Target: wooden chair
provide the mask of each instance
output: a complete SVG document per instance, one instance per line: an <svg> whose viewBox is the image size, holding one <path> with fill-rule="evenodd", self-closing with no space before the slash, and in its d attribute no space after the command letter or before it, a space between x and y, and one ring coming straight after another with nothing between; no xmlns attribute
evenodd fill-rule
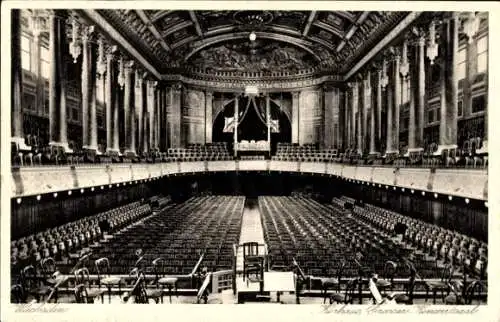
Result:
<svg viewBox="0 0 500 322"><path fill-rule="evenodd" d="M162 289L165 285L169 292L169 302L172 303L172 293L174 292L177 297L177 287L178 277L166 276L165 271L165 260L160 257L155 259L152 263L155 274L155 281L158 287L162 286ZM163 304L163 298L161 295L161 300Z"/></svg>
<svg viewBox="0 0 500 322"><path fill-rule="evenodd" d="M385 294L387 288L390 288L392 292L394 283L393 280L396 272L397 264L392 261L387 261L384 266L384 269L382 279L377 279L376 284L377 288L382 289Z"/></svg>
<svg viewBox="0 0 500 322"><path fill-rule="evenodd" d="M324 303L326 302L327 294L329 288L337 287L338 292L340 292L340 287L341 279L346 263L345 261L342 261L341 266L337 271L336 278L332 277L325 277L315 278L320 280L322 293L323 293Z"/></svg>
<svg viewBox="0 0 500 322"><path fill-rule="evenodd" d="M109 260L104 257L95 261L95 265L98 276L99 284L99 289L103 285L107 287L108 291L108 299L111 304L111 288L114 286L118 286L119 290L120 298L121 296L121 287L122 281L120 277L115 276L111 276L111 270Z"/></svg>
<svg viewBox="0 0 500 322"><path fill-rule="evenodd" d="M443 303L445 299L444 293L447 292L447 296L450 291L450 284L452 277L453 271L453 267L450 265L446 265L443 269L441 273L441 277L439 281L433 281L429 282L429 281L425 282L426 290L426 303L428 299L429 292L433 292L433 304L436 304L436 298L437 292L441 292Z"/></svg>
<svg viewBox="0 0 500 322"><path fill-rule="evenodd" d="M256 242L249 242L242 245L243 249L243 280L253 273L256 274L260 274L264 269L264 256L259 254L259 244Z"/></svg>
<svg viewBox="0 0 500 322"><path fill-rule="evenodd" d="M338 292L333 294L329 296L329 303L331 304L335 303L340 304L353 304L357 287L359 282L357 278L348 281L343 295L342 295L340 291L340 287L339 286Z"/></svg>
<svg viewBox="0 0 500 322"><path fill-rule="evenodd" d="M84 293L85 299L90 300L92 304L95 298L100 297L103 304L104 302L104 296L105 290L98 288L92 288L91 286L89 270L85 267L75 270L74 274L75 278L75 283L78 287L78 285L83 285L84 289L81 288L77 290L79 292L77 295L77 291L75 288L75 296L78 301L78 296ZM88 301L83 303L89 303Z"/></svg>

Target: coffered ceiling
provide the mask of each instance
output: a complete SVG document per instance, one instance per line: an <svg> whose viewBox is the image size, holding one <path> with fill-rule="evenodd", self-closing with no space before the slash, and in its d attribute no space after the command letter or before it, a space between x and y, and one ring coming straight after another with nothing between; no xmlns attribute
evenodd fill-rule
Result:
<svg viewBox="0 0 500 322"><path fill-rule="evenodd" d="M409 12L353 11L202 11L136 10L92 10L87 16L94 20L98 17L110 25L153 66L162 74L179 71L187 67L221 70L264 70L273 71L294 68L298 69L311 67L340 74L344 74L386 35L392 29L407 16ZM257 40L251 43L249 36L254 31Z"/></svg>

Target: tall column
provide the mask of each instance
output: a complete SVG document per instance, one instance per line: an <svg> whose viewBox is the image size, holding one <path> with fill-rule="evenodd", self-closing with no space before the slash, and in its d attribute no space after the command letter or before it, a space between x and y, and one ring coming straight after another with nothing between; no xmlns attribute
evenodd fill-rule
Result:
<svg viewBox="0 0 500 322"><path fill-rule="evenodd" d="M376 111L378 108L378 104L379 84L377 81L376 90L377 96L377 100L376 104L371 105L370 110L370 142L369 153L372 154L377 154L376 141L377 143L376 132L376 121L377 115ZM370 103L371 101L371 94L372 92L370 87L370 89ZM378 73L377 76L378 78Z"/></svg>
<svg viewBox="0 0 500 322"><path fill-rule="evenodd" d="M143 134L144 128L143 124L144 120L143 95L143 79L141 74L137 68L135 74L135 96L134 94L135 102L135 111L137 122L138 143L136 141L136 151L143 152Z"/></svg>
<svg viewBox="0 0 500 322"><path fill-rule="evenodd" d="M125 75L124 76L125 80L124 91L124 114L125 154L135 156L135 132L134 105L132 102L132 85L133 61L131 61L126 64L124 71Z"/></svg>
<svg viewBox="0 0 500 322"><path fill-rule="evenodd" d="M386 103L387 101L386 108L387 123L386 144L386 154L394 152L393 141L393 107L392 90L390 86L386 86Z"/></svg>
<svg viewBox="0 0 500 322"><path fill-rule="evenodd" d="M417 88L416 84L418 80L417 78L416 67L418 57L416 55L412 55L412 59L409 63L409 79L403 81L409 82L410 89L409 106L409 112L408 135L408 152L416 148L416 110L418 102L417 101L417 96L415 92Z"/></svg>
<svg viewBox="0 0 500 322"><path fill-rule="evenodd" d="M95 38L94 29L93 27L89 29L91 30L90 36L93 37L89 39L93 42L91 42L89 50L90 70L89 87L90 93L89 92L90 102L90 124L89 145L88 149L96 151L98 150L98 136L97 113L97 59L95 43Z"/></svg>
<svg viewBox="0 0 500 322"><path fill-rule="evenodd" d="M154 150L156 148L155 141L155 89L157 82L155 81L149 80L147 84L148 88L147 92L148 92L147 102L148 106L149 124L149 143L150 151Z"/></svg>
<svg viewBox="0 0 500 322"><path fill-rule="evenodd" d="M22 99L22 77L21 54L20 35L21 31L20 10L14 8L11 12L11 112L12 110L11 119L12 128L11 131L12 141L17 143L19 147L29 148L25 145L23 126Z"/></svg>
<svg viewBox="0 0 500 322"><path fill-rule="evenodd" d="M353 119L352 123L355 129L353 132L354 136L354 140L356 143L356 148L357 152L361 155L363 151L362 150L361 119L360 115L359 102L359 90L358 81L353 83L352 110L352 115Z"/></svg>
<svg viewBox="0 0 500 322"><path fill-rule="evenodd" d="M66 14L64 10L51 10L49 26L50 30L49 49L51 57L50 63L49 96L49 117L50 127L49 131L50 141L49 145L61 146L68 152L72 151L68 148L67 137L66 94L66 63L63 54L66 50L67 43L65 26Z"/></svg>
<svg viewBox="0 0 500 322"><path fill-rule="evenodd" d="M237 154L238 134L239 112L239 95L235 95L235 99L234 116L234 123L235 121L233 140L234 138L233 145L233 149L234 155L236 158Z"/></svg>
<svg viewBox="0 0 500 322"><path fill-rule="evenodd" d="M142 118L143 134L141 138L142 142L142 145L143 153L148 153L149 151L149 116L150 118L149 111L149 102L148 104L149 98L149 91L148 80L144 79L143 84L142 92L143 97L142 104L143 109ZM148 74L144 74L145 76Z"/></svg>
<svg viewBox="0 0 500 322"><path fill-rule="evenodd" d="M106 119L106 140L107 152L114 151L114 137L113 118L114 104L115 96L114 98L115 80L114 73L115 73L113 61L114 55L115 50L116 52L116 47L111 47L106 57L107 61L105 85L105 91Z"/></svg>
<svg viewBox="0 0 500 322"><path fill-rule="evenodd" d="M426 95L425 88L425 39L422 35L418 40L417 43L418 52L417 53L418 58L417 65L417 97L416 120L417 118L416 127L416 147L424 149L424 138L425 116Z"/></svg>
<svg viewBox="0 0 500 322"><path fill-rule="evenodd" d="M266 105L266 113L267 131L267 140L269 143L270 145L271 139L271 117L270 102L270 98L269 93L265 95Z"/></svg>
<svg viewBox="0 0 500 322"><path fill-rule="evenodd" d="M182 84L172 84L170 91L171 99L171 103L169 106L169 111L168 115L169 121L169 133L170 137L169 140L172 148L177 148L181 147L181 121L182 123L181 114L181 104Z"/></svg>
<svg viewBox="0 0 500 322"><path fill-rule="evenodd" d="M447 16L447 18L443 24L443 38L444 56L442 62L444 65L442 69L441 90L441 110L439 150L443 146L455 146L457 143L457 120L458 116L457 105L457 83L455 69L457 60L458 40L458 15L454 12L450 12Z"/></svg>
<svg viewBox="0 0 500 322"><path fill-rule="evenodd" d="M121 91L120 91L118 83L115 83L115 90L112 91L114 97L113 100L113 107L112 105L113 111L113 148L112 146L113 151L119 154L121 154L120 149L120 134L119 111L119 105L120 101L119 96Z"/></svg>
<svg viewBox="0 0 500 322"><path fill-rule="evenodd" d="M351 110L349 96L349 91L350 85L349 83L347 84L348 88L344 91L345 116L344 120L346 129L345 134L346 145L347 145L344 150L352 148L351 147L351 143L352 145L351 138L351 121L350 114Z"/></svg>
<svg viewBox="0 0 500 322"><path fill-rule="evenodd" d="M369 70L368 70L363 81L363 127L362 125L363 131L363 149L364 153L368 152L369 153L373 151L371 148L371 138L375 136L371 133L371 124L370 126L370 130L368 130L368 113L369 111L371 116L372 105L371 102L372 95L371 97L371 74ZM371 117L370 124L373 123L373 117Z"/></svg>
<svg viewBox="0 0 500 322"><path fill-rule="evenodd" d="M463 115L468 116L472 114L472 91L473 79L477 72L477 41L473 38L467 42L466 49L466 71L465 78L463 82ZM485 124L486 127L486 121Z"/></svg>
<svg viewBox="0 0 500 322"><path fill-rule="evenodd" d="M299 143L299 100L300 92L292 92L292 143L297 144Z"/></svg>
<svg viewBox="0 0 500 322"><path fill-rule="evenodd" d="M154 103L155 111L155 130L154 137L155 147L157 150L161 150L160 129L160 125L161 125L160 121L161 117L161 89L157 87L155 93L155 105Z"/></svg>
<svg viewBox="0 0 500 322"><path fill-rule="evenodd" d="M382 83L382 70L379 68L377 71L377 76L376 99L376 134L377 139L376 142L376 147L375 152L381 152L382 138Z"/></svg>
<svg viewBox="0 0 500 322"><path fill-rule="evenodd" d="M82 115L82 146L85 150L89 144L89 125L90 103L89 99L90 89L90 61L89 57L90 53L89 32L90 31L88 27L83 27L81 36L82 40L82 50L81 83L81 93Z"/></svg>
<svg viewBox="0 0 500 322"><path fill-rule="evenodd" d="M82 145L83 149L93 150L97 150L97 120L96 85L96 59L93 44L94 29L93 26L85 27L82 31L82 72L81 76L82 82L82 87L81 91L82 99Z"/></svg>
<svg viewBox="0 0 500 322"><path fill-rule="evenodd" d="M400 65L400 56L399 49L395 48L394 62L393 65L394 68L392 73L394 78L393 85L394 88L392 93L393 97L393 110L394 108L393 117L393 147L393 151L399 152L399 142L400 120L401 93Z"/></svg>
<svg viewBox="0 0 500 322"><path fill-rule="evenodd" d="M212 143L212 120L213 96L213 92L211 91L206 91L205 96L205 143Z"/></svg>

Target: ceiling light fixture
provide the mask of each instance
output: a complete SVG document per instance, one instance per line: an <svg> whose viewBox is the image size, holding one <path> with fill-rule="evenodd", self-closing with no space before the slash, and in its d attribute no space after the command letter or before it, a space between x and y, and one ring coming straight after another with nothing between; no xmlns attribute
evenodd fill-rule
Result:
<svg viewBox="0 0 500 322"><path fill-rule="evenodd" d="M253 41L251 42L255 41L257 36L256 36L255 32L252 31L249 36L250 41Z"/></svg>

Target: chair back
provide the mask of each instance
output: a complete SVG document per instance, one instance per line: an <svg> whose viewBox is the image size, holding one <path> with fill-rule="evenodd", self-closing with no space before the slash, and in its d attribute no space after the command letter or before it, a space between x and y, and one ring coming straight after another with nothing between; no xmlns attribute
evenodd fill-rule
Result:
<svg viewBox="0 0 500 322"><path fill-rule="evenodd" d="M80 285L78 284L90 285L90 277L89 270L85 267L83 267L74 271L75 280L75 284Z"/></svg>
<svg viewBox="0 0 500 322"><path fill-rule="evenodd" d="M159 279L165 275L165 261L162 257L158 257L152 261L153 269L155 276L155 283L158 283Z"/></svg>
<svg viewBox="0 0 500 322"><path fill-rule="evenodd" d="M102 277L110 276L111 274L110 264L108 258L104 257L96 260L95 263L96 270L98 277L99 281Z"/></svg>
<svg viewBox="0 0 500 322"><path fill-rule="evenodd" d="M480 298L479 298L482 292L486 291L486 286L482 281L478 280L471 282L467 287L465 291L464 300L465 304L466 304L470 305L475 298L479 301L477 302L480 303Z"/></svg>
<svg viewBox="0 0 500 322"><path fill-rule="evenodd" d="M57 267L55 261L52 257L47 257L49 258L46 258L41 261L41 265L42 273L45 277L46 278L48 278L57 272L58 272Z"/></svg>
<svg viewBox="0 0 500 322"><path fill-rule="evenodd" d="M243 247L244 258L246 258L246 256L258 256L259 254L259 244L256 242L246 242L248 243L244 243L242 247Z"/></svg>
<svg viewBox="0 0 500 322"><path fill-rule="evenodd" d="M443 269L441 273L441 281L449 283L451 281L453 274L453 268L451 264L447 264Z"/></svg>

